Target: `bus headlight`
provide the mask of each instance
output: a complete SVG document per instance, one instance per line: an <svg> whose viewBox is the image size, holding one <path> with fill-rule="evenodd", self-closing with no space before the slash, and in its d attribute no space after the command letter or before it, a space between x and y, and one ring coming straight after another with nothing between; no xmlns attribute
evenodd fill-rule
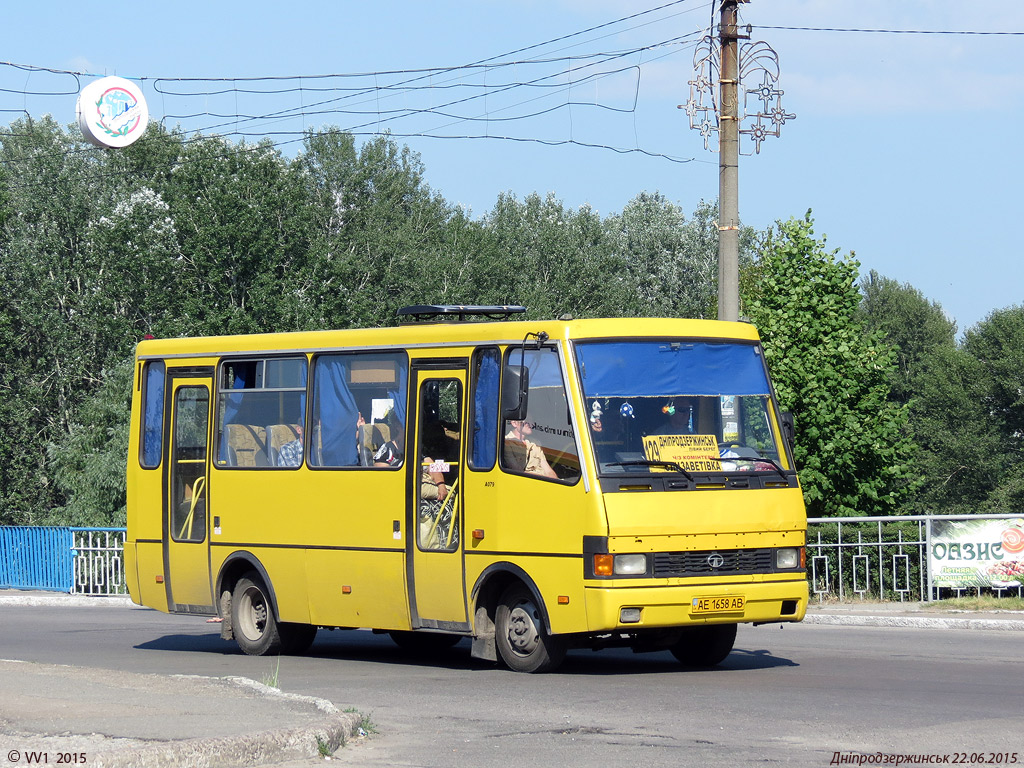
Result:
<svg viewBox="0 0 1024 768"><path fill-rule="evenodd" d="M619 575L644 575L647 571L647 556L644 554L618 554L614 556L614 574Z"/></svg>
<svg viewBox="0 0 1024 768"><path fill-rule="evenodd" d="M776 550L775 559L775 565L778 570L790 570L799 568L801 565L800 548L781 548Z"/></svg>

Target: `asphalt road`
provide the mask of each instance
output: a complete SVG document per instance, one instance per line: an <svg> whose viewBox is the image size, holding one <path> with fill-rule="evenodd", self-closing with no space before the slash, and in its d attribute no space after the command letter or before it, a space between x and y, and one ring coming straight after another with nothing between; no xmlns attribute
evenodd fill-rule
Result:
<svg viewBox="0 0 1024 768"><path fill-rule="evenodd" d="M217 676L238 675L265 682L274 678L282 690L328 699L341 709L353 707L369 716L378 733L360 745L341 750L332 762L360 766L504 766L513 763L564 768L639 765L647 767L770 764L828 766L837 753L948 756L947 764L978 764L977 757L1010 763L998 755L1016 752L1018 765L1024 763L1024 637L1023 633L808 625L741 627L735 650L719 670L682 669L669 654L635 655L628 651L572 652L558 674L536 676L513 674L470 658L467 643L428 661L400 651L387 637L364 632L321 632L308 657L247 658L201 618L173 617L144 609L100 607L78 608L4 606L0 615L0 658L142 672Z"/></svg>

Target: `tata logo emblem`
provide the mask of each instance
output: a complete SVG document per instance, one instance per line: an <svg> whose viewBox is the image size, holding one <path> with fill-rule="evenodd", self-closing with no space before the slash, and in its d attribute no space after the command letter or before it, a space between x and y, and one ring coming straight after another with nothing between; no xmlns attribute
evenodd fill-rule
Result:
<svg viewBox="0 0 1024 768"><path fill-rule="evenodd" d="M707 564L712 570L716 570L722 567L725 561L723 556L716 552L709 555L706 560Z"/></svg>

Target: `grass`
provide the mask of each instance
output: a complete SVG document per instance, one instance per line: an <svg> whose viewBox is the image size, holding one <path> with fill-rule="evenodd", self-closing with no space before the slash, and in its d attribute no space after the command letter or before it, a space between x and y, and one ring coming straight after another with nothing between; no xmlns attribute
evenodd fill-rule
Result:
<svg viewBox="0 0 1024 768"><path fill-rule="evenodd" d="M979 595L946 599L921 604L922 610L946 610L983 611L1024 611L1024 598L1016 597L997 597L993 595Z"/></svg>
<svg viewBox="0 0 1024 768"><path fill-rule="evenodd" d="M328 758L333 754L329 744L319 735L316 738L318 752L321 757Z"/></svg>
<svg viewBox="0 0 1024 768"><path fill-rule="evenodd" d="M273 670L261 679L260 682L268 687L279 688L278 682L280 665L280 656L277 656L276 665Z"/></svg>
<svg viewBox="0 0 1024 768"><path fill-rule="evenodd" d="M359 714L360 718L357 727L357 734L361 736L376 735L378 731L370 716L360 712L354 708L343 710L347 713Z"/></svg>

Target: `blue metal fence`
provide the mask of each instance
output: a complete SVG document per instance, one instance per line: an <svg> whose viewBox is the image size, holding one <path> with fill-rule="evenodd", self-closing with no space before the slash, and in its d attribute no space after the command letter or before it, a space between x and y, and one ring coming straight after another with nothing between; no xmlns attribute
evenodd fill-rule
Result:
<svg viewBox="0 0 1024 768"><path fill-rule="evenodd" d="M0 526L0 588L20 588L71 592L73 588L73 534L71 527L42 526L34 527L12 526Z"/></svg>

